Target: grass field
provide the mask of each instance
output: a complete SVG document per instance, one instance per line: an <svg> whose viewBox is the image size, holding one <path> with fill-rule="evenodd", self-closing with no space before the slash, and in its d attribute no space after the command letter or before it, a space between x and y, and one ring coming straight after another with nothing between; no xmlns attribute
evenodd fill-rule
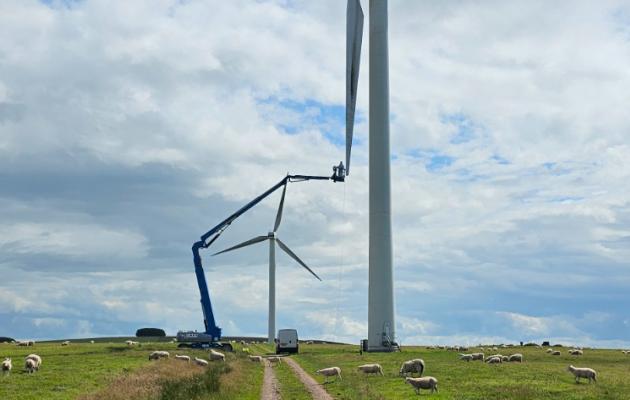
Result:
<svg viewBox="0 0 630 400"><path fill-rule="evenodd" d="M319 345L303 345L299 355L295 357L305 370L310 372L320 368L338 366L342 368L343 381L326 385L327 391L337 399L406 399L415 394L410 386L405 384L398 374L401 362L414 358L422 358L426 364L425 376L433 376L438 379L439 394L433 394L430 398L441 399L549 399L557 400L570 399L630 399L630 357L623 354L618 350L584 350L584 357L569 356L564 348L561 356L552 356L535 347L520 347L500 349L495 353L507 355L519 352L524 355L525 362L488 365L479 361L469 362L459 361L457 353L445 350L429 350L418 347L405 347L401 353L366 353L359 355L358 346ZM569 364L594 368L598 373L598 384L575 384L574 378L566 369ZM385 376L361 376L356 369L359 364L379 362L384 370ZM325 380L321 377L316 377L320 383ZM429 391L423 391L423 395L428 395Z"/></svg>
<svg viewBox="0 0 630 400"><path fill-rule="evenodd" d="M258 399L264 370L249 361L245 354L237 352L227 354L227 363L211 363L210 368L205 369L174 360L148 361L148 354L154 350L168 350L172 356L176 353L207 358L207 352L187 349L177 349L175 343L161 342L143 342L140 347L129 347L122 342L127 338L119 338L114 342L98 341L94 343L74 341L70 346L62 346L58 343L38 343L33 347L17 347L12 344L0 344L0 358L9 357L13 358L13 372L7 376L0 376L0 400L53 400L70 399L101 400L126 399L131 400L176 399L172 394L164 398L162 393L181 392L202 393L202 399L238 399L249 400ZM23 371L24 357L33 352L43 357L41 370L31 375Z"/></svg>
<svg viewBox="0 0 630 400"><path fill-rule="evenodd" d="M630 357L617 350L585 350L582 357L569 356L564 348L561 356L551 356L540 349L531 347L499 349L498 353L506 355L518 352L524 354L525 362L496 365L459 361L457 352L442 350L429 350L418 347L405 347L401 353L366 353L360 356L357 345L302 345L299 355L292 356L313 376L315 370L330 366L341 366L343 380L325 385L326 390L336 399L407 399L416 394L398 375L400 363L411 358L423 358L426 363L425 375L437 377L439 384L439 393L430 396L436 399L619 399L630 399ZM174 360L148 362L148 354L155 349L207 358L207 352L187 349L178 351L175 344L166 342L145 342L139 347L127 347L121 338L92 344L74 342L69 346L62 346L58 343L39 343L32 347L19 347L9 344L0 344L0 358L13 357L14 369L11 375L0 377L0 400L55 400L68 399L91 400L171 400L188 399L229 400L233 399L252 400L259 399L264 367L250 361L237 343L234 353L227 353L227 363L211 363L210 368L201 368ZM285 363L274 368L279 381L282 398L299 400L311 398L309 394ZM595 368L598 373L598 384L575 384L573 376L565 369L570 364ZM23 372L23 358L30 353L40 354L43 358L42 369L31 376ZM384 367L385 376L363 376L355 369L359 364L378 362ZM248 345L252 354L268 354L273 349L267 344ZM322 384L324 377L314 376Z"/></svg>

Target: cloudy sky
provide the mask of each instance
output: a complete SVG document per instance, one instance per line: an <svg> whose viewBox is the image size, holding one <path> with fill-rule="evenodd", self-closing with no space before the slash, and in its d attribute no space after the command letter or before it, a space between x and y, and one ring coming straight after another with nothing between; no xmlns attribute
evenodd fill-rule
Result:
<svg viewBox="0 0 630 400"><path fill-rule="evenodd" d="M66 1L5 0L0 3L0 336L41 339L133 334L138 327L157 326L172 334L179 329L202 329L203 323L189 246L223 218L282 178L287 173L326 175L344 157L345 2L336 0L202 0ZM494 342L548 340L602 346L630 346L630 4L621 1L505 2L390 0L390 60L393 221L397 331L402 344ZM355 342L367 335L367 177L368 39L365 35L352 174L347 183L309 182L289 185L280 237L325 280L320 283L284 255L278 255L278 327L296 327L304 337ZM225 335L265 335L267 305L267 245L261 244L229 255L203 257L216 317ZM272 226L279 197L278 192L236 222L213 247L215 251L268 231ZM363 0L367 27L368 1Z"/></svg>

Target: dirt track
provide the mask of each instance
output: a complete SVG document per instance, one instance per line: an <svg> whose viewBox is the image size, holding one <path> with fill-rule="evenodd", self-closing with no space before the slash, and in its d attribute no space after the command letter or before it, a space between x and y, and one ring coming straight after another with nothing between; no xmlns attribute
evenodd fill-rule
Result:
<svg viewBox="0 0 630 400"><path fill-rule="evenodd" d="M322 387L322 386L307 373L304 371L298 363L289 357L282 358L293 370L295 374L300 380L311 394L314 400L334 400Z"/></svg>

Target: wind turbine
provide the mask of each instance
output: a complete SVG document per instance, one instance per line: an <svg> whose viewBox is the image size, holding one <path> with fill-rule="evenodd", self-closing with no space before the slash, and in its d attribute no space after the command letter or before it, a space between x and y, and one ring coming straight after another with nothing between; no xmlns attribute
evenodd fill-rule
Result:
<svg viewBox="0 0 630 400"><path fill-rule="evenodd" d="M282 217L287 184L285 182L273 229L274 230L263 236L258 236L229 248L213 254L213 256L265 241L269 239L269 296L268 335L268 343L273 344L275 337L275 313L276 309L275 294L276 267L275 256L275 248L276 244L286 253L308 271L316 278L321 281L321 278L316 274L287 246L277 236L277 231L280 225Z"/></svg>
<svg viewBox="0 0 630 400"><path fill-rule="evenodd" d="M369 0L369 68L369 243L368 336L368 351L390 351L398 348L395 339L394 305L392 251L390 152L389 126L388 15L388 0ZM348 0L347 7L346 70L346 175L349 174L350 161L360 59L363 25L363 13L359 0Z"/></svg>

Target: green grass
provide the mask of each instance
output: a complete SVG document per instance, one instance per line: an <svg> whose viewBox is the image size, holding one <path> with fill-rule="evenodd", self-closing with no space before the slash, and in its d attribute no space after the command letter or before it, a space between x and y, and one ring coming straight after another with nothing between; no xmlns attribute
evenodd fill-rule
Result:
<svg viewBox="0 0 630 400"><path fill-rule="evenodd" d="M177 349L176 344L164 342L155 343L145 342L139 347L129 347L122 342L127 338L118 338L108 342L99 341L95 344L74 342L68 346L61 346L59 342L38 343L31 347L20 347L10 344L0 344L0 358L9 357L13 358L13 372L7 376L0 376L0 399L22 400L41 399L51 400L74 399L79 397L103 399L118 398L110 394L120 390L107 390L118 384L123 391L133 386L138 386L147 381L148 372L154 375L152 379L159 380L162 390L172 390L176 387L187 390L191 393L205 393L202 399L258 399L262 383L263 371L248 360L245 354L227 353L227 368L211 363L207 376L193 378L192 373L201 374L205 370L177 361L163 363L163 368L152 368L157 362L148 362L148 354L154 350L168 350L172 355L180 353L207 358L207 352L199 350ZM43 360L41 370L31 375L23 371L24 357L32 353L40 354ZM160 398L160 392L149 397L136 397L143 400ZM185 369L199 369L185 374Z"/></svg>
<svg viewBox="0 0 630 400"><path fill-rule="evenodd" d="M285 362L273 367L280 385L280 390L281 398L287 400L310 400L312 397L301 381L297 378L290 366L289 367Z"/></svg>
<svg viewBox="0 0 630 400"><path fill-rule="evenodd" d="M402 353L358 353L358 346L340 345L312 345L300 347L301 353L295 357L305 370L310 371L331 366L341 366L343 380L326 385L326 390L337 399L405 399L414 394L413 389L398 376L399 367L403 361L414 358L423 358L426 364L425 376L435 376L438 380L439 393L431 396L436 399L551 399L557 400L570 399L630 399L630 358L615 350L585 350L582 357L569 356L564 349L561 356L550 356L540 349L519 347L502 349L496 352L507 355L519 352L524 354L525 363L507 363L500 365L487 365L478 361L469 363L458 360L458 353L444 350L427 350L423 348L404 348ZM569 364L594 368L598 373L598 384L575 384L573 376L565 370ZM378 363L382 365L386 376L363 376L355 368L364 363ZM324 377L315 377L319 382L323 382ZM427 395L429 391L423 391L422 395Z"/></svg>

